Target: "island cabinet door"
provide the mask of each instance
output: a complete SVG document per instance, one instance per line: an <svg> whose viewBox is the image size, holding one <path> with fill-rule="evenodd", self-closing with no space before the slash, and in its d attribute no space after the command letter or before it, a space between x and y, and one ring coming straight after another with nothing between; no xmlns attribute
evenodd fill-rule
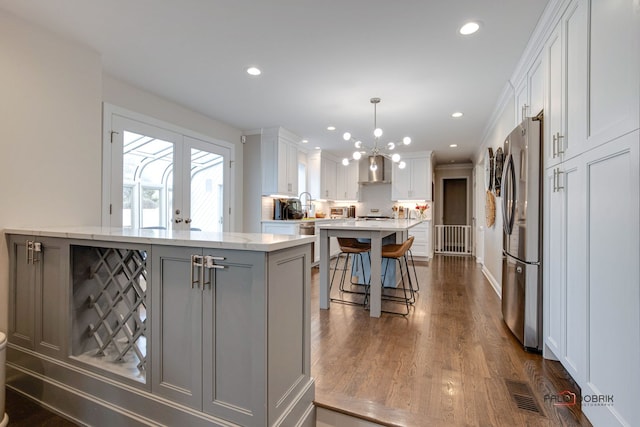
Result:
<svg viewBox="0 0 640 427"><path fill-rule="evenodd" d="M154 245L152 249L152 309L150 314L152 327L151 331L152 347L151 364L152 392L178 402L200 410L202 405L202 291L200 285L192 282L192 255L201 255L202 249Z"/></svg>
<svg viewBox="0 0 640 427"><path fill-rule="evenodd" d="M204 394L203 411L244 426L264 425L266 417L266 349L265 254L261 252L205 249L204 289L202 293L204 305L202 342L203 346L203 388Z"/></svg>
<svg viewBox="0 0 640 427"><path fill-rule="evenodd" d="M9 311L9 338L12 343L51 356L61 358L65 356L68 306L67 299L69 283L68 278L69 246L61 239L13 235L9 237L10 274Z"/></svg>

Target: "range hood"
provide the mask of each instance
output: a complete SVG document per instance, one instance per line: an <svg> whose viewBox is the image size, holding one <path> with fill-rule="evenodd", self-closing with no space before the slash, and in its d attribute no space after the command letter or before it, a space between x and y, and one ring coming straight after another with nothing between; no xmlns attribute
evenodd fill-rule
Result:
<svg viewBox="0 0 640 427"><path fill-rule="evenodd" d="M380 155L370 156L368 158L360 160L359 177L359 184L382 184L391 183L390 170L385 163L390 163L386 158ZM375 165L375 170L372 170L371 165Z"/></svg>

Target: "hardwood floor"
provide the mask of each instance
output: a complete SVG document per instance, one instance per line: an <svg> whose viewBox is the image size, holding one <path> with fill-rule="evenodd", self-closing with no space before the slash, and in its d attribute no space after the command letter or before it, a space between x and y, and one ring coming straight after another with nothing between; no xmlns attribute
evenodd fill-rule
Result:
<svg viewBox="0 0 640 427"><path fill-rule="evenodd" d="M473 258L437 256L431 263L416 264L421 287L415 306L408 317L385 314L380 318L370 318L368 311L358 306L332 303L330 310L318 310L318 270L314 269L312 275L312 374L316 380L316 404L391 426L526 426L591 425L578 406L555 406L547 397L567 389L579 395L579 389L559 363L545 360L539 355L525 352L503 323L499 299ZM334 286L331 296L338 296L338 286Z"/></svg>
<svg viewBox="0 0 640 427"><path fill-rule="evenodd" d="M56 427L73 427L77 425L69 421L44 408L39 404L8 388L7 387L6 392L5 408L9 419L9 427L33 427L37 426Z"/></svg>

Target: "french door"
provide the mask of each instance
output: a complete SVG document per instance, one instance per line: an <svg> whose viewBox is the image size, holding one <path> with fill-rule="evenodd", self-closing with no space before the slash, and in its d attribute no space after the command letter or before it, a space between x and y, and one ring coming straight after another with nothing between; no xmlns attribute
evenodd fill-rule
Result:
<svg viewBox="0 0 640 427"><path fill-rule="evenodd" d="M229 167L230 151L228 147L199 139L113 113L111 117L111 172L109 225L114 227L178 230L196 230L218 232L229 230Z"/></svg>

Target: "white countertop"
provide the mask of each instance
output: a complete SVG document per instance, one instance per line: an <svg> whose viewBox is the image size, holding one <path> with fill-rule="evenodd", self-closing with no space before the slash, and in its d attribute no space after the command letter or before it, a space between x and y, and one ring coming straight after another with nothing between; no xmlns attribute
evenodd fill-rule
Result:
<svg viewBox="0 0 640 427"><path fill-rule="evenodd" d="M220 233L197 231L180 231L145 229L132 229L112 228L96 226L84 226L80 227L56 227L3 229L5 234L12 234L85 240L148 244L156 244L174 246L181 246L269 252L314 242L316 236L302 236L250 233L244 233L224 232Z"/></svg>
<svg viewBox="0 0 640 427"><path fill-rule="evenodd" d="M376 230L399 231L408 229L418 225L425 220L413 219L396 219L374 220L355 220L351 219L338 222L334 222L318 224L318 229L358 230Z"/></svg>

